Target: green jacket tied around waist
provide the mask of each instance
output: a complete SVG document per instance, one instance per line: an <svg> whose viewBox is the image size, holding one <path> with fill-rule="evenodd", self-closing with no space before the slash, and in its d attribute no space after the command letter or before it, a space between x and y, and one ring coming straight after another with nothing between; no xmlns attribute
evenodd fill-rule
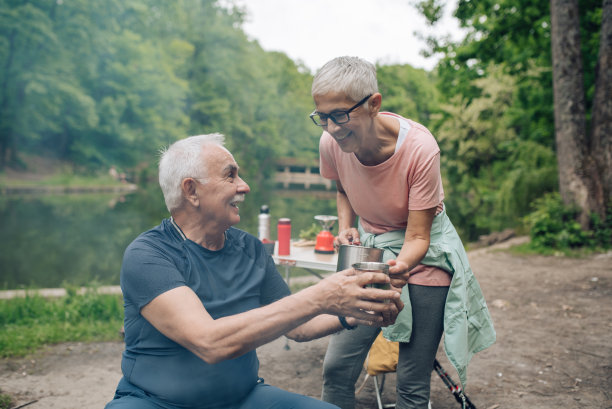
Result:
<svg viewBox="0 0 612 409"><path fill-rule="evenodd" d="M480 287L472 271L463 245L445 210L434 218L431 230L429 248L421 263L427 265L438 267L452 274L452 279L446 300L444 314L444 344L446 355L457 371L461 382L465 386L467 379L467 365L474 354L490 346L495 342L496 336L491 317ZM359 228L362 245L384 249L383 262L396 258L404 244L405 231L399 230L376 235L364 232L360 224ZM407 287L403 287L401 298L405 306L398 316L396 323L383 329L383 336L392 341L409 342L412 329L412 310Z"/></svg>

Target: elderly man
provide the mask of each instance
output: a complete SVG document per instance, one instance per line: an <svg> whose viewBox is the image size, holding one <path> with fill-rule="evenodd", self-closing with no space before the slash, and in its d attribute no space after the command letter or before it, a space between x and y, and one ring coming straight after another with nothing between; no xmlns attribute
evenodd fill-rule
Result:
<svg viewBox="0 0 612 409"><path fill-rule="evenodd" d="M224 148L222 134L191 136L173 144L162 155L159 167L159 180L171 217L134 240L125 251L121 274L121 285L125 302L125 349L121 365L123 374L113 399L105 408L254 408L337 408L330 404L282 390L266 384L258 376L258 359L254 349L283 335L298 341L315 339L357 325L384 326L393 322L402 306L398 292L363 287L370 282L389 282L384 274L356 275L352 269L337 273L304 290L292 295L263 246L254 236L232 227L240 221L239 206L250 189L238 174L239 168L230 152ZM391 303L379 302L391 298Z"/></svg>

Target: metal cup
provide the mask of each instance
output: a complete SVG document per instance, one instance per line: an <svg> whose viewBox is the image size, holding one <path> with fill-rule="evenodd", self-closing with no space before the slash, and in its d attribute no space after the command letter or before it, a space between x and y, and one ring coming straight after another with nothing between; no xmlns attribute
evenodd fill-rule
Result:
<svg viewBox="0 0 612 409"><path fill-rule="evenodd" d="M371 272L383 273L389 276L389 265L385 263L381 262L359 262L353 264L352 267L360 273ZM367 285L367 287L380 288L378 289L390 290L390 283L372 283ZM389 302L389 300L385 300L385 302Z"/></svg>
<svg viewBox="0 0 612 409"><path fill-rule="evenodd" d="M382 261L383 255L383 250L378 248L353 245L340 245L338 252L337 267L336 272L350 268L354 264L360 262L378 262Z"/></svg>

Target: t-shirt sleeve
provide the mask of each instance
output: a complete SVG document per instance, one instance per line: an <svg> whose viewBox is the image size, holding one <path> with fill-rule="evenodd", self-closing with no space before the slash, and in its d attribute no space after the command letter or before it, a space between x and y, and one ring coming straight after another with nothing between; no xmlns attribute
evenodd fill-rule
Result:
<svg viewBox="0 0 612 409"><path fill-rule="evenodd" d="M177 287L186 285L184 278L170 257L160 249L145 241L141 240L131 244L126 251L124 256L121 273L121 286L126 301L130 301L140 309L146 305L156 297L161 294Z"/></svg>
<svg viewBox="0 0 612 409"><path fill-rule="evenodd" d="M337 165L332 152L333 144L336 143L330 135L325 132L321 136L319 145L320 161L320 173L324 178L332 180L339 180L339 176L337 170Z"/></svg>
<svg viewBox="0 0 612 409"><path fill-rule="evenodd" d="M412 180L407 181L410 185L409 202L409 210L423 210L432 208L438 206L441 201L441 192L442 187L440 167L440 155L439 151L426 160L420 165L413 174Z"/></svg>
<svg viewBox="0 0 612 409"><path fill-rule="evenodd" d="M261 290L260 301L262 305L267 305L291 294L291 291L285 281L278 272L271 256L267 256L266 265L266 270L264 279Z"/></svg>

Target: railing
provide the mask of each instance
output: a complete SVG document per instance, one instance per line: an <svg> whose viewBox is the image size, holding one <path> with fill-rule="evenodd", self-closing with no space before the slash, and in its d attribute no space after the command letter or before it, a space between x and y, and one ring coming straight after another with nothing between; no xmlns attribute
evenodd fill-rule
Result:
<svg viewBox="0 0 612 409"><path fill-rule="evenodd" d="M303 186L303 188L308 189L320 187L323 187L327 190L331 190L336 184L332 181L324 178L320 175L318 166L298 166L286 164L278 164L275 176L276 183L281 185L286 189L293 185Z"/></svg>

